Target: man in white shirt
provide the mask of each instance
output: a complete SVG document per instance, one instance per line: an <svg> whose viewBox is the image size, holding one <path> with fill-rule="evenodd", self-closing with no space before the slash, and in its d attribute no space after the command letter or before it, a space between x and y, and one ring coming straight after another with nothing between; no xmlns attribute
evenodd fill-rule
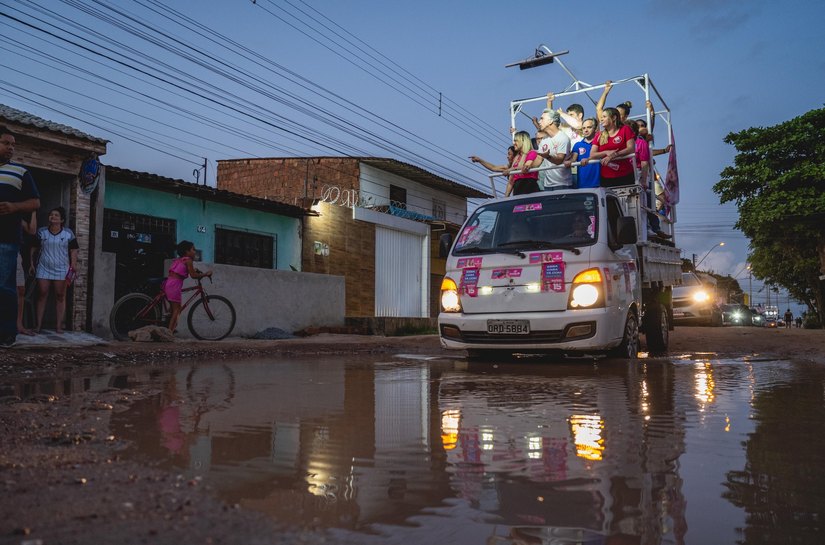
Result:
<svg viewBox="0 0 825 545"><path fill-rule="evenodd" d="M539 171L539 182L546 191L572 188L573 182L571 169L563 165L565 159L571 151L571 143L569 138L560 128L560 114L550 109L545 109L539 121L539 128L546 136L539 142L537 152L538 156L531 167L558 165L561 167Z"/></svg>

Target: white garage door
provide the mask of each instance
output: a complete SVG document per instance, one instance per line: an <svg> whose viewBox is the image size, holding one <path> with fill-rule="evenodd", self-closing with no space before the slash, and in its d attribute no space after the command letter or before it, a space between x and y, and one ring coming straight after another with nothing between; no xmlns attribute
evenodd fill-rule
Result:
<svg viewBox="0 0 825 545"><path fill-rule="evenodd" d="M425 317L428 285L422 282L423 257L425 237L413 233L405 232L376 225L376 268L375 317Z"/></svg>

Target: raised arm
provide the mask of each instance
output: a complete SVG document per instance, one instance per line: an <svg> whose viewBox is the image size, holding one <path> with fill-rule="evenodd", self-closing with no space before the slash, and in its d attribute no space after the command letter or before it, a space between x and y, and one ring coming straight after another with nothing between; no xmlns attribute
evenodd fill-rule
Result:
<svg viewBox="0 0 825 545"><path fill-rule="evenodd" d="M478 163L480 164L489 170L495 172L507 172L510 168L507 166L495 165L487 161L476 156L469 156L470 160L474 163Z"/></svg>
<svg viewBox="0 0 825 545"><path fill-rule="evenodd" d="M650 100L646 100L646 107L649 112L650 116L650 121L649 132L652 138L654 133L655 123L656 117L654 108Z"/></svg>
<svg viewBox="0 0 825 545"><path fill-rule="evenodd" d="M607 97L613 85L611 80L607 80L601 96L600 97L596 105L596 119L601 119L601 115L604 109L606 102Z"/></svg>

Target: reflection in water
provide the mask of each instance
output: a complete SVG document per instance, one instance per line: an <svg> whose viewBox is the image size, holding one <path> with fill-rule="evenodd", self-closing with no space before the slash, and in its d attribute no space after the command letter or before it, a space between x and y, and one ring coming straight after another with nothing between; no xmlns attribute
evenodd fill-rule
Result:
<svg viewBox="0 0 825 545"><path fill-rule="evenodd" d="M805 373L794 376L789 383L756 391L753 402L754 415L757 422L755 429L748 437L745 446L746 461L744 469L728 471L726 498L747 512L746 525L742 530L745 543L770 543L819 544L825 542L825 530L822 517L825 512L825 471L823 467L823 438L825 434L825 372L818 368L808 368Z"/></svg>
<svg viewBox="0 0 825 545"><path fill-rule="evenodd" d="M283 522L337 529L337 537L357 543L487 543L492 544L623 543L735 543L743 534L749 543L762 534L812 542L823 506L818 442L824 430L822 374L790 381L789 365L775 362L701 361L530 365L457 365L430 361L379 363L325 360L197 364L148 375L135 371L118 382L151 384L159 392L112 416L113 433L129 442L129 454L190 476L201 475L225 501L270 514ZM72 383L39 384L39 392L88 387L79 378ZM110 376L89 379L101 389L109 387ZM688 500L690 486L703 492L692 505Z"/></svg>
<svg viewBox="0 0 825 545"><path fill-rule="evenodd" d="M595 461L602 460L602 454L604 450L604 440L602 436L602 431L604 427L604 421L597 415L573 415L570 419L570 423L576 449L577 456L589 460Z"/></svg>
<svg viewBox="0 0 825 545"><path fill-rule="evenodd" d="M715 390L716 386L713 371L713 367L710 361L699 361L695 363L696 370L695 379L696 398L700 403L699 410L704 411L706 407L714 402L715 398Z"/></svg>

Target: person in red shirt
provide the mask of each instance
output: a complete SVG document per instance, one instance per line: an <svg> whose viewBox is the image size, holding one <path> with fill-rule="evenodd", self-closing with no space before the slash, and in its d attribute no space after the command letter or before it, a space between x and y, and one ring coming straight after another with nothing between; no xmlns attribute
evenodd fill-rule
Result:
<svg viewBox="0 0 825 545"><path fill-rule="evenodd" d="M614 108L607 108L602 112L600 122L604 128L594 136L590 157L581 161L582 166L595 159L599 159L601 164L601 187L616 187L636 184L632 158L636 151L635 136L631 128L621 122L619 112Z"/></svg>

